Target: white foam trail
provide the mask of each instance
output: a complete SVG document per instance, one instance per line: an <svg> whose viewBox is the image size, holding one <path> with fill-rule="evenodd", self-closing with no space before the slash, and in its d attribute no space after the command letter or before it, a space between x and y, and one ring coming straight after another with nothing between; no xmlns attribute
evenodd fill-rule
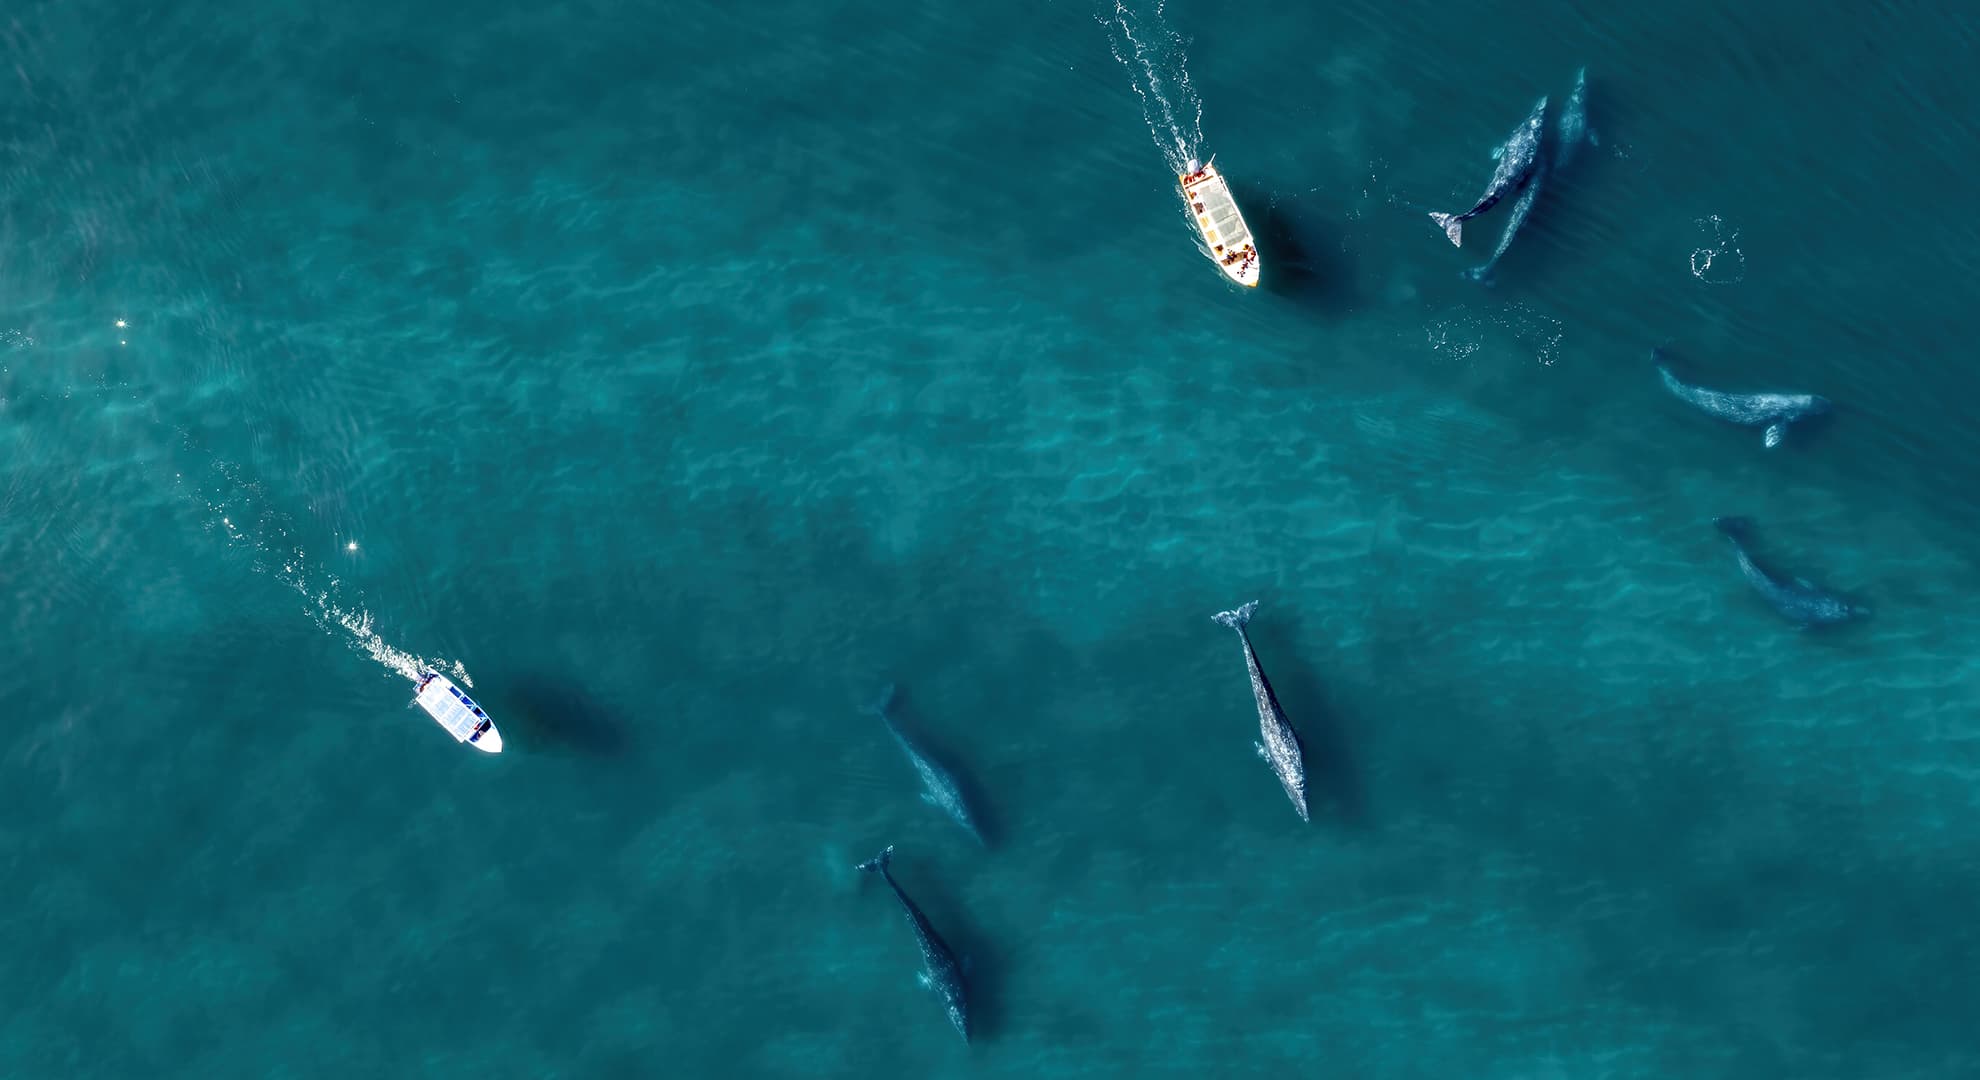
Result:
<svg viewBox="0 0 1980 1080"><path fill-rule="evenodd" d="M414 683L427 671L445 671L458 683L473 688L474 682L460 661L425 658L389 643L377 632L373 615L360 604L344 602L340 580L333 574L320 572L320 565L294 544L286 521L259 503L260 485L244 477L239 469L226 461L215 461L214 470L227 479L225 498L194 491L188 493L203 503L212 519L209 527L225 534L230 545L250 549L254 570L266 572L307 599L306 614L327 633L345 631L354 650ZM289 549L272 567L267 557L282 545ZM321 587L311 585L316 579L326 582Z"/></svg>
<svg viewBox="0 0 1980 1080"><path fill-rule="evenodd" d="M221 482L203 485L190 482L182 472L173 479L182 496L195 501L206 509L208 530L223 533L229 547L247 549L253 570L269 573L310 600L305 612L327 633L339 628L349 636L352 647L383 667L415 682L428 670L448 672L458 683L471 687L475 684L460 662L424 658L389 643L376 631L372 614L359 603L347 603L339 594L339 583L335 575L315 573L318 566L294 543L288 519L271 508L265 498L263 486L237 465L208 457ZM0 356L33 348L37 341L20 329L0 328ZM15 477L0 488L0 510L11 505L19 480ZM206 457L189 431L182 428L177 433L185 448ZM7 392L12 380L0 380L0 417L4 417L10 400ZM327 577L327 588L311 588L310 578ZM288 549L276 567L270 556L279 549ZM81 390L88 395L112 389L105 385ZM0 376L10 375L10 367L0 364ZM77 391L63 390L65 397Z"/></svg>
<svg viewBox="0 0 1980 1080"><path fill-rule="evenodd" d="M328 590L311 593L299 579L292 585L311 601L311 608L306 610L312 619L328 633L334 626L343 629L349 636L352 647L387 669L417 684L426 671L446 671L456 681L472 689L474 682L460 661L419 656L390 644L374 628L374 618L368 610L349 611L339 605Z"/></svg>
<svg viewBox="0 0 1980 1080"><path fill-rule="evenodd" d="M1131 87L1140 99L1149 131L1175 173L1185 173L1189 162L1199 160L1202 141L1202 101L1192 86L1186 67L1185 39L1168 26L1163 17L1165 0L1157 0L1152 15L1144 17L1131 11L1124 0L1115 0L1111 14L1095 17L1109 28L1110 49L1117 60L1131 72Z"/></svg>

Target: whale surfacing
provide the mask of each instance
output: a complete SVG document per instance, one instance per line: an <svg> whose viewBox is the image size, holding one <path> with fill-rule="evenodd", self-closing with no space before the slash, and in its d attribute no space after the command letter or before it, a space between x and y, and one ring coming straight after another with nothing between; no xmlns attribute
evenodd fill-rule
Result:
<svg viewBox="0 0 1980 1080"><path fill-rule="evenodd" d="M919 908L891 875L890 864L895 848L890 844L875 857L859 864L856 869L865 872L878 873L887 883L894 894L914 934L924 965L919 981L941 999L946 1015L966 1043L970 1037L967 991L963 970L952 951Z"/></svg>
<svg viewBox="0 0 1980 1080"><path fill-rule="evenodd" d="M1254 600L1234 610L1219 612L1211 617L1218 623L1234 630L1239 636L1260 723L1260 740L1256 745L1257 753L1273 771L1303 822L1310 820L1306 789L1303 749L1296 732L1287 719L1259 663L1246 631L1248 623L1259 604Z"/></svg>
<svg viewBox="0 0 1980 1080"><path fill-rule="evenodd" d="M1763 445L1770 449L1781 445L1790 425L1804 418L1826 414L1831 410L1831 402L1822 396L1805 393L1736 393L1715 390L1683 382L1666 363L1662 349L1652 349L1652 361L1665 388L1674 396L1706 414L1730 423L1763 429Z"/></svg>
<svg viewBox="0 0 1980 1080"><path fill-rule="evenodd" d="M1463 224L1488 210L1509 195L1523 187L1532 177L1538 164L1548 100L1543 96L1528 116L1500 148L1497 154L1498 164L1486 190L1470 209L1457 213L1430 212L1428 216L1441 228L1454 246L1461 246Z"/></svg>

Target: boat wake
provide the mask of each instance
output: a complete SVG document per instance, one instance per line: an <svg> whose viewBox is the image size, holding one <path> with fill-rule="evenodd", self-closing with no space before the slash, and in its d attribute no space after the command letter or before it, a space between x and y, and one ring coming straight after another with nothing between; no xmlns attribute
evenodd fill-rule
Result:
<svg viewBox="0 0 1980 1080"><path fill-rule="evenodd" d="M323 632L344 636L351 648L415 684L427 670L442 672L464 687L475 685L461 662L419 656L386 640L359 596L351 596L333 569L310 557L296 538L301 534L250 470L217 456L190 430L150 418L135 422L156 426L155 435L167 442L176 441L188 458L170 472L168 491L197 508L207 533L219 535L229 549L243 555L253 572L268 574L306 599L304 611ZM77 398L99 406L105 416L126 419L145 416L146 411L131 402L150 403L159 392L124 381L75 385L49 381L45 376L61 370L52 364L15 364L12 354L38 349L38 342L22 330L0 327L0 447L7 447L9 460L29 458L18 443L34 434L15 421L16 405L33 398L47 401ZM57 747L46 754L52 761L79 724L66 716L59 726L30 739L28 757L43 756L42 745ZM33 472L17 468L0 481L0 518L12 512ZM96 446L104 460L152 461L159 447L135 447ZM357 545L350 541L345 550L356 558ZM32 372L44 375L31 383L23 377Z"/></svg>
<svg viewBox="0 0 1980 1080"><path fill-rule="evenodd" d="M311 601L307 612L314 621L328 633L338 627L349 635L352 647L386 668L417 684L426 671L445 672L456 682L471 688L475 685L461 662L423 658L392 645L376 631L372 614L364 609L348 610L337 602L338 579L333 575L328 578L326 587L313 590L304 579L302 567L307 563L299 548L282 567L278 578Z"/></svg>
<svg viewBox="0 0 1980 1080"><path fill-rule="evenodd" d="M1144 16L1130 9L1126 0L1113 0L1111 12L1096 15L1096 19L1107 27L1113 56L1131 73L1131 86L1139 97L1150 134L1166 158L1172 172L1179 175L1190 171L1190 162L1200 161L1202 105L1186 70L1185 39L1168 26L1163 15L1165 0L1155 0L1152 13Z"/></svg>
<svg viewBox="0 0 1980 1080"><path fill-rule="evenodd" d="M467 688L475 685L461 662L426 658L395 646L376 631L374 616L359 603L345 600L340 579L293 541L294 531L285 518L265 505L259 485L230 462L215 461L212 468L222 482L204 487L188 484L183 474L176 478L185 494L203 505L209 517L209 530L222 534L230 546L247 550L254 570L268 574L306 599L305 613L325 632L347 634L351 647L390 671L416 683L426 671L442 671Z"/></svg>

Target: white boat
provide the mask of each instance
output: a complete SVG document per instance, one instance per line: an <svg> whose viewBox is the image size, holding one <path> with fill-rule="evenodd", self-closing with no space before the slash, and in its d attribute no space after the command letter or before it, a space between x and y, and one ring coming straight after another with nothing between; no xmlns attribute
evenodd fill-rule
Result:
<svg viewBox="0 0 1980 1080"><path fill-rule="evenodd" d="M503 745L501 735L483 709L469 696L445 676L430 671L425 673L419 684L415 702L458 741L467 743L487 753L500 753Z"/></svg>
<svg viewBox="0 0 1980 1080"><path fill-rule="evenodd" d="M1227 183L1211 162L1200 166L1192 160L1189 173L1179 176L1180 185L1192 219L1196 224L1211 254L1229 278L1245 287L1257 287L1260 276L1260 261L1251 234L1238 209Z"/></svg>

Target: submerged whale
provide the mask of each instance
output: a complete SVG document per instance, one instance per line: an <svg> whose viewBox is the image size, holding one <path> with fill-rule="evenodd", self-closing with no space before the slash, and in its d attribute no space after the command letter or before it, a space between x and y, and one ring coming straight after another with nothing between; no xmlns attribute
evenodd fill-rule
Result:
<svg viewBox="0 0 1980 1080"><path fill-rule="evenodd" d="M1769 448L1777 447L1782 441L1790 424L1802 419L1827 413L1832 406L1828 400L1818 395L1803 393L1733 393L1713 390L1683 382L1671 370L1665 361L1661 349L1653 349L1652 359L1665 386L1673 395L1707 414L1732 423L1763 428L1763 444Z"/></svg>
<svg viewBox="0 0 1980 1080"><path fill-rule="evenodd" d="M1256 745L1257 753L1271 768L1303 821L1310 821L1307 799L1302 744L1280 706L1249 641L1246 626L1259 604L1254 600L1234 610L1215 613L1213 620L1236 631L1240 639L1260 723L1260 740Z"/></svg>
<svg viewBox="0 0 1980 1080"><path fill-rule="evenodd" d="M945 767L906 734L893 719L891 709L895 694L895 685L888 684L867 709L879 717L914 767L923 787L922 799L947 815L982 845L985 839L953 773Z"/></svg>
<svg viewBox="0 0 1980 1080"><path fill-rule="evenodd" d="M879 873L893 891L914 934L923 959L924 969L919 975L919 981L940 996L948 1019L967 1043L969 1037L967 988L962 969L952 952L914 902L892 877L889 868L894 847L890 844L876 857L858 865L858 870Z"/></svg>
<svg viewBox="0 0 1980 1080"><path fill-rule="evenodd" d="M1731 542L1742 574L1753 588L1783 617L1805 629L1813 626L1838 623L1870 615L1868 608L1857 606L1802 579L1784 579L1769 573L1755 562L1748 551L1747 542L1752 530L1751 521L1741 517L1717 517L1713 523Z"/></svg>
<svg viewBox="0 0 1980 1080"><path fill-rule="evenodd" d="M1463 223L1483 213L1531 180L1539 159L1548 99L1542 96L1533 110L1500 148L1497 167L1487 189L1472 208L1456 214L1432 212L1428 215L1445 233L1454 246L1461 246Z"/></svg>
<svg viewBox="0 0 1980 1080"><path fill-rule="evenodd" d="M1577 70L1574 85L1557 126L1558 138L1554 164L1556 168L1564 168L1573 161L1581 144L1599 145L1599 138L1587 121L1587 85L1585 66Z"/></svg>

